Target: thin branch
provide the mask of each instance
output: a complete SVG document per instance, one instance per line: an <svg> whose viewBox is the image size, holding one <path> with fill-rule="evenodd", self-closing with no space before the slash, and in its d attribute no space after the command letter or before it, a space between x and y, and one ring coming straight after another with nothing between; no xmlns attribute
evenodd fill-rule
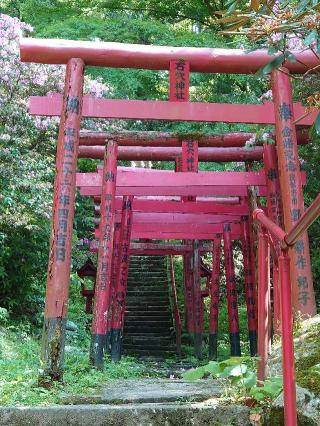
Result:
<svg viewBox="0 0 320 426"><path fill-rule="evenodd" d="M311 113L312 112L307 112L305 113L301 116L295 120L294 119L293 124L296 124Z"/></svg>
<svg viewBox="0 0 320 426"><path fill-rule="evenodd" d="M320 68L320 64L316 66L312 68L311 68L305 72L304 76L302 77L305 77L311 73L311 72L315 71L315 70Z"/></svg>
<svg viewBox="0 0 320 426"><path fill-rule="evenodd" d="M112 6L103 6L104 9L113 10L119 10L123 11L123 10L135 12L153 12L159 15L160 17L165 18L165 17L173 19L173 18L181 20L186 19L193 21L193 22L196 21L204 25L209 27L211 25L208 22L201 20L197 17L193 16L184 15L180 13L179 12L174 15L171 16L158 9L146 8L140 7L134 8L136 7L128 7L120 6L122 7Z"/></svg>
<svg viewBox="0 0 320 426"><path fill-rule="evenodd" d="M215 13L217 8L215 2L213 7L212 4L211 6L210 0L203 0L203 2L210 12L213 14Z"/></svg>

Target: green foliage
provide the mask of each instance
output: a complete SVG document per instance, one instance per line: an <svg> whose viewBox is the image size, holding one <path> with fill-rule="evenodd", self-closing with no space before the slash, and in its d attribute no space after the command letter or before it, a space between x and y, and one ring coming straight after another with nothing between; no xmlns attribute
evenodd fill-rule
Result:
<svg viewBox="0 0 320 426"><path fill-rule="evenodd" d="M9 313L7 309L0 307L0 325L2 326L6 324L8 322L9 318Z"/></svg>
<svg viewBox="0 0 320 426"><path fill-rule="evenodd" d="M101 387L106 381L118 378L131 378L140 377L143 373L143 365L138 363L135 358L124 357L121 362L115 364L108 360L107 367L104 372L97 371L90 366L87 353L81 348L76 352L67 352L65 368L64 383L55 382L52 388L46 389L39 387L37 382L39 363L39 341L29 335L20 326L5 330L0 329L0 368L1 372L0 385L0 405L45 405L61 403L67 397L83 395L85 389L86 397L98 395Z"/></svg>
<svg viewBox="0 0 320 426"><path fill-rule="evenodd" d="M191 381L200 379L209 375L213 378L227 380L229 384L227 389L227 393L234 397L253 397L257 402L275 399L279 395L282 390L282 378L277 376L265 380L260 386L257 386L257 379L256 374L252 369L254 360L250 359L250 357L234 357L220 362L210 361L207 365L186 371L183 375L183 378Z"/></svg>

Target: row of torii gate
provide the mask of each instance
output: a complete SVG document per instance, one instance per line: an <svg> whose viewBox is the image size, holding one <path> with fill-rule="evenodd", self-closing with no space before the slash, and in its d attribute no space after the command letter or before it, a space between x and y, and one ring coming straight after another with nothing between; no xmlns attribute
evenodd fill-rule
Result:
<svg viewBox="0 0 320 426"><path fill-rule="evenodd" d="M256 354L256 333L258 337L258 377L263 386L270 338L270 247L272 256L273 306L273 322L282 337L286 425L296 425L296 414L292 320L292 307L304 315L314 315L316 310L306 229L318 214L319 199L304 213L302 186L306 178L300 171L297 146L308 141L306 133L296 129L296 125L307 127L313 124L318 111L310 110L306 113L303 105L293 103L289 72L302 73L317 65L317 58L310 52L298 53L296 62L272 73L273 102L256 105L197 103L189 102L189 72L198 72L251 74L271 60L266 51L245 52L240 50L181 48L56 40L21 39L21 61L51 64L67 64L64 96L30 97L30 114L60 117L56 162L56 173L47 285L42 357L44 372L53 379L61 379L63 372L64 344L70 274L71 244L76 186L80 188L81 195L94 197L99 218L95 235L98 254L90 357L94 366L102 368L107 335L111 333L115 354L120 353L129 257L132 253L184 254L185 296L189 332L195 333L195 347L199 351L202 331L200 273L199 265L201 252L209 249L213 254L210 312L211 355L216 356L219 289L220 243L223 238L229 320L231 355L240 355L237 296L232 250L232 240L242 240L244 279L251 353ZM222 135L179 135L152 132L111 134L80 131L81 117L114 119L193 121L275 125L274 144L259 145L248 150L244 143L252 137L252 133L233 133ZM169 101L150 101L99 99L82 95L84 65L169 70ZM165 171L117 167L117 160L175 161L176 171ZM243 161L247 163L247 172L197 172L200 161L218 162ZM96 173L76 173L78 157L103 159L103 167L98 167ZM144 240L184 240L181 245L145 243ZM257 254L254 249L255 234L253 218L259 225ZM252 172L251 161L259 161L264 167ZM266 207L260 207L260 197L266 197ZM177 330L179 328L179 312L175 309ZM210 240L212 245L199 244L199 240ZM118 256L113 256L116 245Z"/></svg>

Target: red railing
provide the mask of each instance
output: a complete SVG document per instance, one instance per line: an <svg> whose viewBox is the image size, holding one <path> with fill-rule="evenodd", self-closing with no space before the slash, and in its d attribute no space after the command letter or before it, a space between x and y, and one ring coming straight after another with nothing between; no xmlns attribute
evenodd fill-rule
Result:
<svg viewBox="0 0 320 426"><path fill-rule="evenodd" d="M288 233L287 233L267 217L262 209L255 209L252 216L260 223L258 262L258 290L260 294L258 298L258 352L259 358L257 375L259 380L263 381L266 376L266 372L268 348L268 334L267 325L269 321L267 305L270 291L266 258L268 257L268 250L265 237L267 231L273 237L269 239L272 244L279 240L281 247L281 253L278 259L279 265L281 316L282 358L284 393L284 413L286 426L297 426L296 390L294 360L293 329L293 318L291 298L290 265L290 259L288 253L289 247L293 246L298 239L320 215L320 192L314 201Z"/></svg>
<svg viewBox="0 0 320 426"><path fill-rule="evenodd" d="M178 304L176 288L175 277L173 261L173 257L174 256L170 255L170 264L171 286L171 290L172 304L174 316L175 323L176 337L176 351L179 356L181 356L181 338L182 326L180 314Z"/></svg>

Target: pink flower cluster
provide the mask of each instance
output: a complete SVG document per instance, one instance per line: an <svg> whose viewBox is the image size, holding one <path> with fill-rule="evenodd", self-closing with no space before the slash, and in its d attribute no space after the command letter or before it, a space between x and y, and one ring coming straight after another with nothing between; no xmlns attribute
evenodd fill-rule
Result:
<svg viewBox="0 0 320 426"><path fill-rule="evenodd" d="M65 75L65 67L57 65L50 65L27 63L21 63L19 55L19 41L20 37L31 32L33 30L30 25L8 15L0 14L0 65L1 69L0 78L0 124L5 124L5 132L8 133L19 130L20 124L22 133L27 121L40 132L47 131L55 131L57 124L57 119L48 118L32 117L28 115L28 100L30 95L44 95L63 91ZM84 94L89 94L98 97L102 97L110 94L110 88L100 79L92 79L88 76L85 76L84 89ZM93 130L102 130L108 123L91 120L85 124ZM1 110L7 112L2 115ZM12 112L8 115L8 110Z"/></svg>

